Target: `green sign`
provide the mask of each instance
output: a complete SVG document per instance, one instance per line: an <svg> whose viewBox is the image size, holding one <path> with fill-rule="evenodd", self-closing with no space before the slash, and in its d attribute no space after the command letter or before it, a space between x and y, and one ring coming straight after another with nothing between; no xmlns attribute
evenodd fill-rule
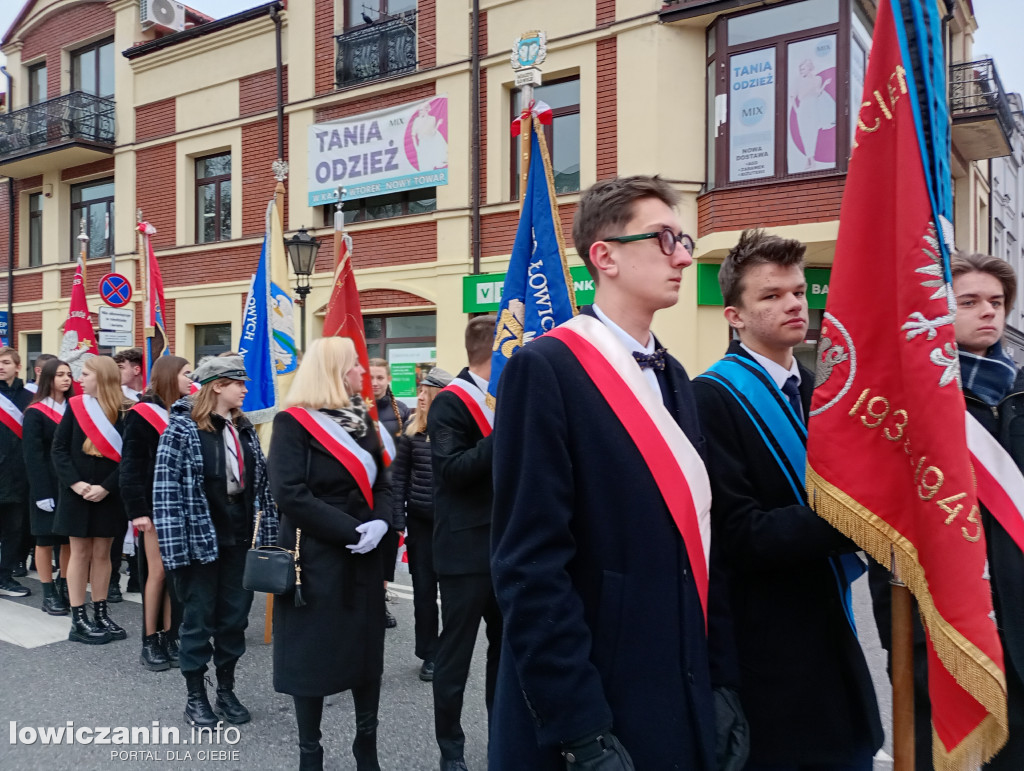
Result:
<svg viewBox="0 0 1024 771"><path fill-rule="evenodd" d="M436 348L424 346L410 348L392 349L388 351L392 393L397 397L407 401L416 399L417 394L417 387L423 371L433 365L436 361Z"/></svg>
<svg viewBox="0 0 1024 771"><path fill-rule="evenodd" d="M697 295L698 305L717 306L723 306L724 302L718 281L718 275L720 268L720 264L699 263L697 267ZM807 299L809 308L825 309L828 293L828 284L830 276L830 268L805 268L805 275L807 283Z"/></svg>
<svg viewBox="0 0 1024 771"><path fill-rule="evenodd" d="M493 312L499 309L506 272L489 274L463 276L463 313L480 313ZM594 298L594 282L585 266L570 267L570 274L573 281L577 306L592 303Z"/></svg>

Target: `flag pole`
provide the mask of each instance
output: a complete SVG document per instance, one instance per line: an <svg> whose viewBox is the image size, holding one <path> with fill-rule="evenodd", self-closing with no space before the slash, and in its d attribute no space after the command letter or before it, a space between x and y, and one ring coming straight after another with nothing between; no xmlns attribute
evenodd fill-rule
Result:
<svg viewBox="0 0 1024 771"><path fill-rule="evenodd" d="M900 579L894 553L890 565L891 605L891 676L893 695L893 750L894 760L893 771L915 771L915 743L913 619L912 598L909 587Z"/></svg>
<svg viewBox="0 0 1024 771"><path fill-rule="evenodd" d="M335 267L336 269L344 236L344 219L342 210L345 188L340 185L337 189L337 198L335 206L334 223L334 234L333 243L334 247Z"/></svg>
<svg viewBox="0 0 1024 771"><path fill-rule="evenodd" d="M145 363L143 375L147 382L152 365L151 352L147 345L147 323L148 319L146 314L148 298L147 290L148 286L148 251L146 247L146 238L141 228L143 217L142 208L137 208L136 213L137 224L136 222L137 241L139 253L139 301L142 335L142 342L141 346L143 350Z"/></svg>
<svg viewBox="0 0 1024 771"><path fill-rule="evenodd" d="M522 87L522 97L524 108L520 116L520 132L521 154L519 189L520 210L525 205L527 184L532 144L532 118L533 84L527 84Z"/></svg>

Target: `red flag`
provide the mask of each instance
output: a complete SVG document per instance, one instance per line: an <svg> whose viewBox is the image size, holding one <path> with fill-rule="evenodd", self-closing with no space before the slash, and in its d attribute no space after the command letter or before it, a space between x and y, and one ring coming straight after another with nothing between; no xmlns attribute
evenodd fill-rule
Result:
<svg viewBox="0 0 1024 771"><path fill-rule="evenodd" d="M916 596L929 640L929 691L934 731L934 767L944 770L974 768L997 752L1007 738L1007 721L1003 655L992 613L991 587L987 578L986 549L967 443L953 322L954 311L937 207L935 153L948 152L930 125L930 140L922 139L915 121L916 88L931 88L901 51L900 35L907 36L902 15L894 16L889 0L880 2L856 137L843 199L836 252L818 355L818 374L809 431L807 487L818 512L887 567L893 552L900 577ZM910 15L929 12L908 5Z"/></svg>
<svg viewBox="0 0 1024 771"><path fill-rule="evenodd" d="M76 380L81 377L81 356L85 354L99 354L87 304L84 283L84 265L81 257L78 257L76 272L72 284L68 317L64 326L64 332L60 352L60 358L72 365Z"/></svg>

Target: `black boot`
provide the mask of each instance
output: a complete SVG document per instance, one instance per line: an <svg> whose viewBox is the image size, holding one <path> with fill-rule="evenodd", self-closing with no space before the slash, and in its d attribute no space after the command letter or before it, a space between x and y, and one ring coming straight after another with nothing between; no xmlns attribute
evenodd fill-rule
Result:
<svg viewBox="0 0 1024 771"><path fill-rule="evenodd" d="M60 596L63 605L70 608L70 604L66 577L54 578L54 584Z"/></svg>
<svg viewBox="0 0 1024 771"><path fill-rule="evenodd" d="M89 619L84 605L71 607L72 624L68 639L87 644L104 644L111 641L111 637L108 631L97 626Z"/></svg>
<svg viewBox="0 0 1024 771"><path fill-rule="evenodd" d="M178 640L176 635L172 636L168 631L162 631L157 634L159 634L160 644L167 659L170 667L179 668L179 655Z"/></svg>
<svg viewBox="0 0 1024 771"><path fill-rule="evenodd" d="M247 723L251 720L250 712L240 702L234 694L234 678L235 662L215 668L218 682L216 694L215 713L229 723L236 725Z"/></svg>
<svg viewBox="0 0 1024 771"><path fill-rule="evenodd" d="M207 696L205 680L205 670L195 670L190 672L183 672L186 681L187 693L187 702L184 714L186 722L190 725L200 727L214 727L219 722L211 707Z"/></svg>
<svg viewBox="0 0 1024 771"><path fill-rule="evenodd" d="M323 748L318 744L315 749L305 749L300 743L300 760L299 771L323 771Z"/></svg>
<svg viewBox="0 0 1024 771"><path fill-rule="evenodd" d="M67 606L63 604L60 594L56 588L54 582L42 583L43 593L42 611L51 615L60 616L64 616L68 615L69 611Z"/></svg>
<svg viewBox="0 0 1024 771"><path fill-rule="evenodd" d="M320 729L324 699L319 697L302 697L294 696L294 701L299 742L300 756L300 771L323 771L323 751L320 741L322 737Z"/></svg>
<svg viewBox="0 0 1024 771"><path fill-rule="evenodd" d="M352 748L356 763L357 771L381 771L377 754L377 738L378 716L381 682L378 680L373 683L356 687L352 689L355 706L356 733Z"/></svg>
<svg viewBox="0 0 1024 771"><path fill-rule="evenodd" d="M158 633L144 636L140 658L140 662L148 671L164 671L170 669L170 663L163 649L160 644L160 638Z"/></svg>
<svg viewBox="0 0 1024 771"><path fill-rule="evenodd" d="M120 573L113 573L111 576L108 588L107 602L112 603L118 603L123 601L123 597L120 586Z"/></svg>
<svg viewBox="0 0 1024 771"><path fill-rule="evenodd" d="M111 639L116 640L125 640L127 637L127 631L121 627L109 618L107 610L107 601L93 601L95 623L99 627L104 629L111 635Z"/></svg>

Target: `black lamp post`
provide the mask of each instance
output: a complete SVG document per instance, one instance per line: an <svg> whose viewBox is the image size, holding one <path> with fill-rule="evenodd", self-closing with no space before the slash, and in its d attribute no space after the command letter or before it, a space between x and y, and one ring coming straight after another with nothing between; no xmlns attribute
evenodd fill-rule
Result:
<svg viewBox="0 0 1024 771"><path fill-rule="evenodd" d="M300 347L304 352L306 344L306 298L311 290L309 278L314 271L317 254L321 244L319 240L309 235L305 228L301 227L297 233L290 238L284 240L297 281L295 290L301 301L301 328Z"/></svg>

